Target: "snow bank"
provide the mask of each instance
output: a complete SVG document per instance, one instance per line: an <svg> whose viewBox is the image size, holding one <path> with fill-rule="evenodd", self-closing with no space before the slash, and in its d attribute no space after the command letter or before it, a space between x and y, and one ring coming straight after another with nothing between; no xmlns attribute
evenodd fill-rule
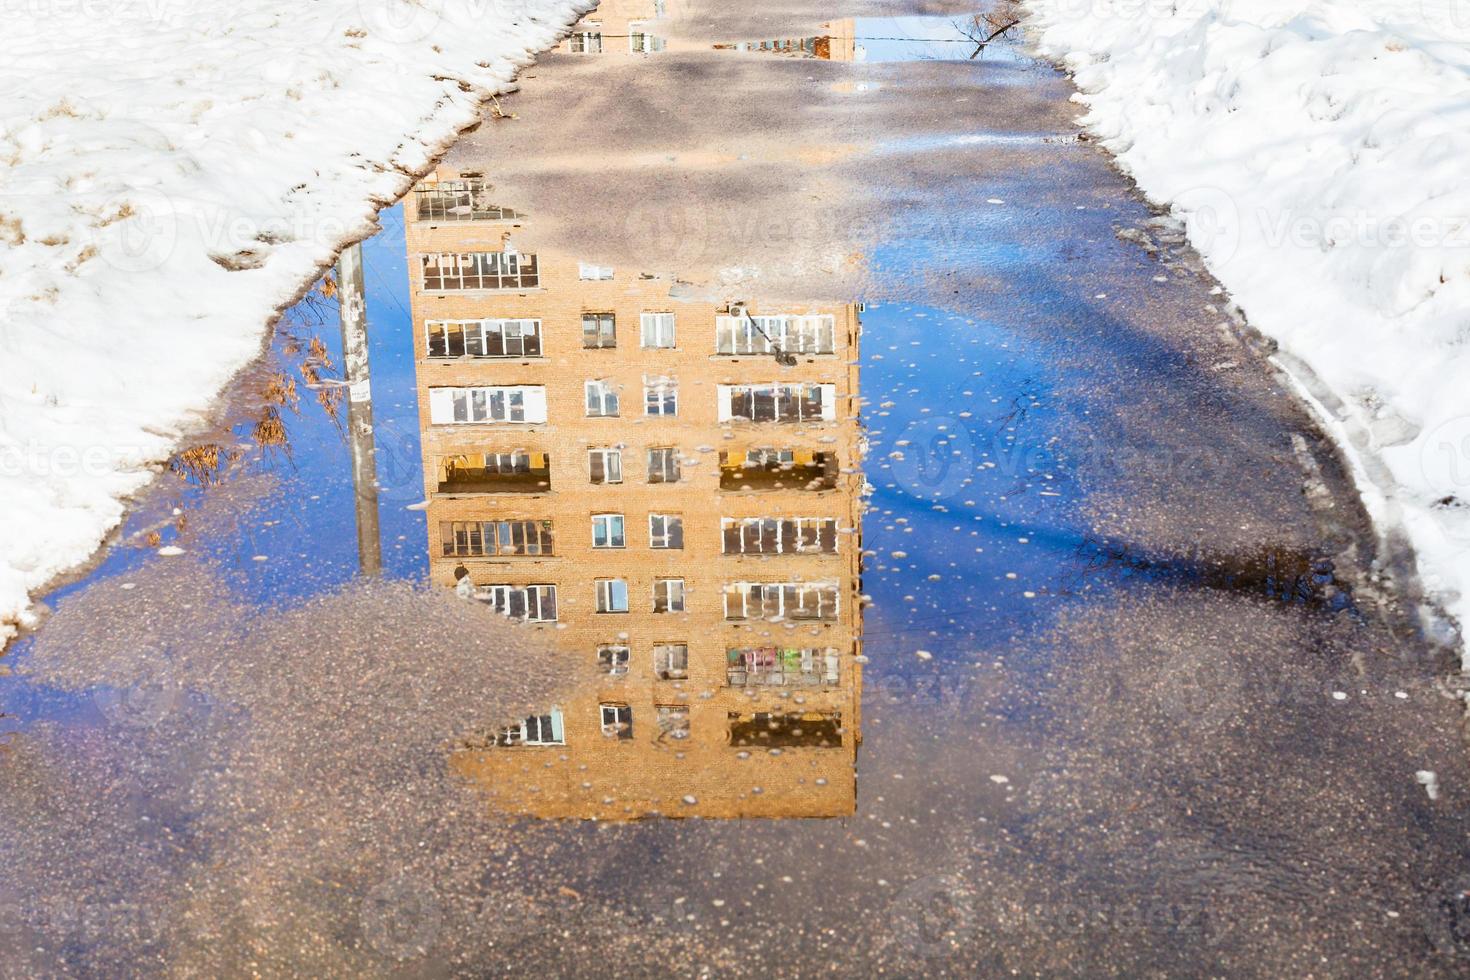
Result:
<svg viewBox="0 0 1470 980"><path fill-rule="evenodd" d="M1044 55L1058 59L1073 73L1088 111L1085 121L1153 200L1169 204L1186 225L1192 242L1256 328L1280 342L1283 363L1333 416L1330 422L1349 454L1371 513L1384 533L1407 532L1425 585L1461 624L1470 624L1470 187L1470 2L1443 0L1030 0L1033 33Z"/></svg>
<svg viewBox="0 0 1470 980"><path fill-rule="evenodd" d="M265 324L348 241L367 231L377 207L398 197L459 130L474 121L481 98L506 88L516 72L592 5L588 0L254 0L244 5L195 0L34 0L6 6L6 55L0 66L0 645L28 621L28 593L87 558L123 516L123 499L147 483L186 427L261 349Z"/></svg>

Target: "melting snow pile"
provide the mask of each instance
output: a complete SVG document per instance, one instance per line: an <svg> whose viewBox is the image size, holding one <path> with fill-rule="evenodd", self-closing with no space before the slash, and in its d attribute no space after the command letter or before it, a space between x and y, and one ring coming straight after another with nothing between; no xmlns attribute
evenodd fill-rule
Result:
<svg viewBox="0 0 1470 980"><path fill-rule="evenodd" d="M1470 156L1470 5L1453 0L1030 0L1039 46L1072 70L1089 111L1085 119L1152 199L1170 204L1209 266L1257 328L1280 342L1283 362L1331 416L1335 435L1347 450L1374 518L1386 533L1408 532L1425 584L1463 625L1470 624L1470 188L1465 162Z"/></svg>
<svg viewBox="0 0 1470 980"><path fill-rule="evenodd" d="M27 593L88 557L123 514L122 498L144 486L194 417L261 348L268 320L328 263L341 243L365 233L378 206L396 199L460 129L472 123L486 94L505 90L516 72L591 5L585 0L259 0L245 5L190 0L108 0L30 7L6 18L6 56L0 70L0 644L27 618Z"/></svg>

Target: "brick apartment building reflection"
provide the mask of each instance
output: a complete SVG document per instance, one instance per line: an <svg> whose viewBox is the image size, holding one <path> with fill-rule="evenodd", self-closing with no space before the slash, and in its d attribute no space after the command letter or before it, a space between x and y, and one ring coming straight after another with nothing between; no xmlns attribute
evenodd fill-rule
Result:
<svg viewBox="0 0 1470 980"><path fill-rule="evenodd" d="M838 61L853 61L856 57L855 21L851 18L835 20L826 25L824 34L806 37L711 44L679 37L668 29L670 0L602 0L597 8L577 23L557 50L563 53L581 56L653 55L658 53L717 49L789 54Z"/></svg>
<svg viewBox="0 0 1470 980"><path fill-rule="evenodd" d="M632 818L654 813L711 816L835 816L853 812L855 751L861 736L860 433L857 417L859 312L855 305L768 309L749 303L680 301L671 297L671 280L596 264L597 258L518 249L531 230L525 217L491 204L489 187L477 176L441 170L410 199L407 231L432 579L549 635L580 693L484 738L482 747L459 758L506 810L548 817Z"/></svg>

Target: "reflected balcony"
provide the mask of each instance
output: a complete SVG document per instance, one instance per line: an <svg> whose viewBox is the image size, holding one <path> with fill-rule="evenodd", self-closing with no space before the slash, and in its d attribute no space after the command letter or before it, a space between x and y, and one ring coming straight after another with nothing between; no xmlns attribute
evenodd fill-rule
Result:
<svg viewBox="0 0 1470 980"><path fill-rule="evenodd" d="M725 492L765 492L781 490L823 491L836 489L839 471L836 453L796 450L753 450L745 452L720 452L720 491Z"/></svg>
<svg viewBox="0 0 1470 980"><path fill-rule="evenodd" d="M730 746L765 749L778 748L824 748L841 747L843 740L841 712L758 712L752 713L728 712Z"/></svg>
<svg viewBox="0 0 1470 980"><path fill-rule="evenodd" d="M497 453L464 454L438 457L436 491L443 494L547 493L551 487L549 458L546 453L513 451Z"/></svg>

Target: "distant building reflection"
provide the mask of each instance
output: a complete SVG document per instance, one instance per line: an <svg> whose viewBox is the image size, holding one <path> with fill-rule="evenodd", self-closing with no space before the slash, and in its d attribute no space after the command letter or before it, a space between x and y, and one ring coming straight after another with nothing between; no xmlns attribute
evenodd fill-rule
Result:
<svg viewBox="0 0 1470 980"><path fill-rule="evenodd" d="M601 0L597 7L576 24L557 50L564 53L581 56L648 55L671 51L691 51L717 49L792 54L828 60L850 62L856 60L855 22L852 18L840 19L825 25L825 33L808 37L709 44L670 36L666 29L668 0Z"/></svg>
<svg viewBox="0 0 1470 980"><path fill-rule="evenodd" d="M667 17L667 0L602 0L596 8L575 25L558 50L576 55L652 54L668 50L671 46L659 23Z"/></svg>
<svg viewBox="0 0 1470 980"><path fill-rule="evenodd" d="M834 20L825 26L827 33L813 36L756 41L715 44L715 49L788 54L817 58L823 60L850 62L857 60L856 25L853 18Z"/></svg>
<svg viewBox="0 0 1470 980"><path fill-rule="evenodd" d="M596 257L522 252L526 217L496 206L480 177L443 170L418 188L409 207L408 244L432 580L546 633L567 663L569 695L544 711L490 734L464 762L505 810L547 817L633 818L653 813L711 816L838 816L855 809L854 761L861 735L860 434L857 418L859 319L857 306L765 308L753 302L687 302L671 298L670 281L596 263Z"/></svg>

